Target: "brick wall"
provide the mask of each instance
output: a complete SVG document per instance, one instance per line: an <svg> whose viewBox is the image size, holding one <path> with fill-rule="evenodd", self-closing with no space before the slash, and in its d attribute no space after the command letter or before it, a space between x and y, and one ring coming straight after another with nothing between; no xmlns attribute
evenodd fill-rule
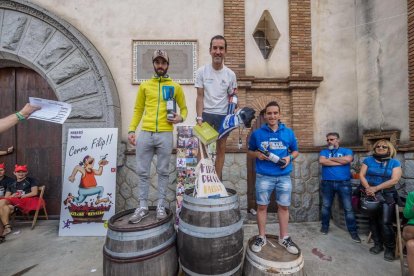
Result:
<svg viewBox="0 0 414 276"><path fill-rule="evenodd" d="M310 0L290 0L289 5L290 58L290 77L294 81L302 82L312 75L311 21L311 5ZM305 89L301 88L292 88L291 94L292 100L292 126L298 139L300 146L313 146L314 114L314 95L317 89L309 87Z"/></svg>
<svg viewBox="0 0 414 276"><path fill-rule="evenodd" d="M305 76L312 76L312 59L311 36L311 5L310 0L289 0L289 21L290 43L290 73L292 77Z"/></svg>
<svg viewBox="0 0 414 276"><path fill-rule="evenodd" d="M235 72L238 77L245 75L245 13L244 11L245 7L244 0L223 0L224 12L224 35L226 39L228 44L227 55L226 59L225 64Z"/></svg>
<svg viewBox="0 0 414 276"><path fill-rule="evenodd" d="M314 118L313 114L314 110L314 91L308 90L294 89L291 94L292 100L292 127L294 130L300 146L313 146L313 128Z"/></svg>
<svg viewBox="0 0 414 276"><path fill-rule="evenodd" d="M245 76L245 25L244 0L223 0L224 12L224 34L228 43L228 51L225 64L237 73L239 85L239 105L254 107L258 114L260 110L270 100L277 100L281 106L282 121L294 130L297 136L300 147L313 147L314 114L314 99L316 90L323 78L312 76L311 20L311 0L289 0L289 25L290 47L290 75L280 79L273 78L263 79ZM238 151L237 147L239 136L238 131L233 131L228 139L227 146L228 151ZM245 143L249 129L242 134L243 146L242 152L246 150Z"/></svg>
<svg viewBox="0 0 414 276"><path fill-rule="evenodd" d="M414 0L408 0L407 2L408 24L407 22L408 38L408 66L409 88L409 120L410 138L410 142L414 144Z"/></svg>

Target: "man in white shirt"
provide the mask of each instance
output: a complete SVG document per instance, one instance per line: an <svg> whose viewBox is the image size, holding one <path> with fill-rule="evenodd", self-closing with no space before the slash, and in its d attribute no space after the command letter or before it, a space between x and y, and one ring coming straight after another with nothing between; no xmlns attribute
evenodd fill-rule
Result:
<svg viewBox="0 0 414 276"><path fill-rule="evenodd" d="M235 73L230 69L224 65L224 59L227 52L227 43L224 37L220 35L216 35L211 39L209 51L212 58L212 63L203 66L198 69L196 73L196 77L195 86L197 90L196 108L197 116L196 120L199 125L204 121L208 123L218 131L224 118L227 114L228 102L229 96L237 93L237 83ZM215 164L215 168L218 176L221 180L225 156L227 135L217 141L217 152Z"/></svg>

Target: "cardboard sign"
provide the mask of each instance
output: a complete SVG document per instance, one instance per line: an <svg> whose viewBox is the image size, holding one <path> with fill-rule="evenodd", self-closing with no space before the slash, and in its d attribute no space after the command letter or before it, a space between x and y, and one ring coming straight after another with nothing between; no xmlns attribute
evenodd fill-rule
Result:
<svg viewBox="0 0 414 276"><path fill-rule="evenodd" d="M62 192L62 200L59 230L59 236L105 236L107 231L107 220L115 214L116 171L117 157L117 146L118 128L86 128L84 129L69 129Z"/></svg>

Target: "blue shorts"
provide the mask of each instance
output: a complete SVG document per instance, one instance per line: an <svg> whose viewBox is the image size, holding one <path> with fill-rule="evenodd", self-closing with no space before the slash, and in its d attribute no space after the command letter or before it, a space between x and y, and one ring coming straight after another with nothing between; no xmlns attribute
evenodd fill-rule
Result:
<svg viewBox="0 0 414 276"><path fill-rule="evenodd" d="M268 205L270 202L270 198L273 191L275 191L276 199L277 204L283 206L290 206L291 202L291 197L292 187L290 175L276 176L269 176L258 174L256 174L256 182L255 186L256 190L256 201L258 205Z"/></svg>
<svg viewBox="0 0 414 276"><path fill-rule="evenodd" d="M220 127L221 127L226 115L214 114L204 112L202 113L203 121L208 123L211 126L217 131L219 131Z"/></svg>

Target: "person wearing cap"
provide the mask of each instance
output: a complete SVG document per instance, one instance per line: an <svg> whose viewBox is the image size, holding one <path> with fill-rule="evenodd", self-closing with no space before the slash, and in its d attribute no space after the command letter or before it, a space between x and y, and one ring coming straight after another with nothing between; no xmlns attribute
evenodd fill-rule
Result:
<svg viewBox="0 0 414 276"><path fill-rule="evenodd" d="M18 112L17 112L6 117L0 119L0 133L1 133L12 127L18 123L20 121L27 119L33 112L38 110L42 108L41 107L35 106L28 103L23 107L23 109Z"/></svg>
<svg viewBox="0 0 414 276"><path fill-rule="evenodd" d="M33 178L27 176L28 172L27 165L19 165L15 164L14 175L16 176L16 180L9 184L6 190L5 198L0 200L0 219L4 226L4 229L2 235L3 237L7 235L12 231L11 226L9 223L9 216L13 211L15 207L18 207L23 213L27 213L32 210L36 208L38 201L37 194L38 196L38 182Z"/></svg>
<svg viewBox="0 0 414 276"><path fill-rule="evenodd" d="M14 180L10 177L5 174L6 173L5 169L6 169L5 163L0 163L0 198L4 196L7 188Z"/></svg>
<svg viewBox="0 0 414 276"><path fill-rule="evenodd" d="M180 85L175 82L168 76L169 58L166 50L156 50L152 56L152 60L155 73L151 79L145 81L140 85L136 99L133 115L128 131L128 140L132 145L136 146L136 153L138 184L138 192L137 196L140 202L134 213L129 219L129 223L139 223L141 220L149 215L148 206L148 200L150 181L150 170L151 164L154 154L157 155L157 159L156 170L158 174L158 199L156 217L159 220L167 217L165 209L164 203L169 182L169 167L173 146L173 125L184 121L188 113L184 93ZM167 103L171 104L175 101L180 110L180 114L177 112L168 113L167 108ZM142 120L141 130L137 138L135 132Z"/></svg>
<svg viewBox="0 0 414 276"><path fill-rule="evenodd" d="M216 35L211 39L209 49L212 62L199 68L196 73L195 88L197 89L196 108L197 115L196 122L200 125L205 121L211 126L218 131L223 121L227 114L229 96L237 93L237 83L235 73L230 69L224 65L224 61L227 50L227 43L224 37L220 35ZM216 145L217 153L215 163L215 167L218 177L222 180L222 174L225 158L226 143L228 135L218 139Z"/></svg>

